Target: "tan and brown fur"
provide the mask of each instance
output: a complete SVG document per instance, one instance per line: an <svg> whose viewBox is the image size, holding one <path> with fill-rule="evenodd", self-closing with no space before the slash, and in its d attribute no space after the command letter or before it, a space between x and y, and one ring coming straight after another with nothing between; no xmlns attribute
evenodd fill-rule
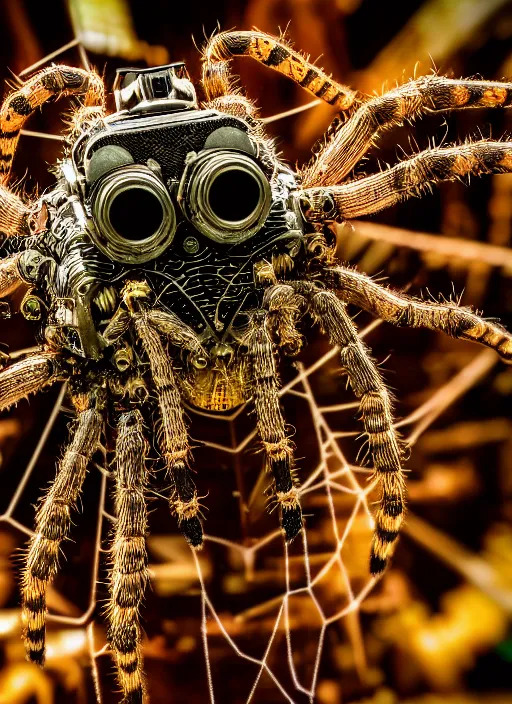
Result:
<svg viewBox="0 0 512 704"><path fill-rule="evenodd" d="M63 378L59 363L59 355L49 351L43 351L23 358L11 364L5 369L0 372L0 410L5 410L31 394L39 392L46 386L54 383Z"/></svg>
<svg viewBox="0 0 512 704"><path fill-rule="evenodd" d="M393 127L415 119L426 112L439 112L458 109L485 107L508 107L512 102L512 84L470 80L465 81L452 79L436 75L431 75L408 82L380 96L375 97L362 104L346 123L334 130L321 151L301 172L305 188L336 185L354 168L383 133Z"/></svg>
<svg viewBox="0 0 512 704"><path fill-rule="evenodd" d="M266 302L275 317L274 330L286 330L285 339L291 337L301 312L308 312L327 334L332 344L341 347L340 358L342 367L356 396L360 400L359 411L368 440L376 478L381 490L379 505L375 515L376 527L371 549L370 568L374 575L383 571L393 551L405 513L405 479L402 466L403 448L394 424L392 402L379 370L371 358L343 304L331 291L323 290L315 285L304 282L292 282L274 286L267 292ZM276 305L280 299L282 306Z"/></svg>
<svg viewBox="0 0 512 704"><path fill-rule="evenodd" d="M39 72L25 82L22 87L12 93L3 104L0 110L0 183L6 183L9 177L13 159L22 127L35 110L49 100L69 95L79 95L84 97L84 108L99 107L102 111L104 104L104 83L96 73L82 69L63 66L52 66Z"/></svg>
<svg viewBox="0 0 512 704"><path fill-rule="evenodd" d="M229 71L229 61L234 57L250 57L289 78L314 95L340 110L348 110L358 101L358 93L336 81L310 62L308 58L292 49L287 42L262 32L253 31L242 31L224 32L214 35L203 52L203 84L208 100L231 93L233 84Z"/></svg>
<svg viewBox="0 0 512 704"><path fill-rule="evenodd" d="M279 385L274 349L269 322L269 316L266 311L258 311L253 314L249 331L244 341L244 345L248 351L250 370L250 381L256 413L259 435L261 439L266 459L267 467L273 478L273 493L281 512L281 523L286 540L293 540L302 527L302 515L299 498L299 484L293 470L293 447L285 426L285 422L281 412L278 393Z"/></svg>
<svg viewBox="0 0 512 704"><path fill-rule="evenodd" d="M190 448L180 391L171 362L157 328L151 321L147 309L148 288L145 282L135 282L127 283L124 290L123 297L131 313L136 334L140 341L150 368L160 411L158 438L162 457L172 485L170 504L171 510L176 514L182 533L192 547L198 548L202 546L203 535L201 523L199 519L200 507L189 464L190 460Z"/></svg>
<svg viewBox="0 0 512 704"><path fill-rule="evenodd" d="M117 428L115 468L115 499L116 523L111 550L111 566L109 586L110 596L107 613L109 622L108 641L114 654L119 682L127 704L139 704L143 701L145 689L141 643L141 630L139 622L139 610L149 578L145 541L147 530L147 511L145 490L148 476L146 465L148 445L144 437L142 414L135 408L120 415Z"/></svg>
<svg viewBox="0 0 512 704"><path fill-rule="evenodd" d="M325 275L326 282L333 287L344 302L353 304L394 325L443 331L452 337L480 343L493 349L507 362L512 363L512 336L503 327L485 320L468 309L454 303L440 303L421 300L379 285L369 277L359 272L338 267L327 268Z"/></svg>
<svg viewBox="0 0 512 704"><path fill-rule="evenodd" d="M59 465L56 477L43 501L37 510L35 534L30 542L22 584L22 620L25 645L28 659L41 665L45 662L45 647L46 597L48 588L58 569L62 541L68 539L71 526L71 512L75 507L83 484L90 459L98 447L103 421L97 395L91 393L72 397L77 413L77 421L69 444Z"/></svg>
<svg viewBox="0 0 512 704"><path fill-rule="evenodd" d="M437 182L461 179L472 175L479 176L485 174L512 172L512 144L505 142L482 140L452 147L436 148L426 150L384 171L340 185L305 188L301 193L302 200L307 203L308 217L314 222L351 219L378 212L413 196L420 196ZM329 203L329 215L326 214L326 203Z"/></svg>
<svg viewBox="0 0 512 704"><path fill-rule="evenodd" d="M0 232L6 236L21 235L26 235L30 234L30 224L31 210L23 201L20 197L3 185L0 185Z"/></svg>

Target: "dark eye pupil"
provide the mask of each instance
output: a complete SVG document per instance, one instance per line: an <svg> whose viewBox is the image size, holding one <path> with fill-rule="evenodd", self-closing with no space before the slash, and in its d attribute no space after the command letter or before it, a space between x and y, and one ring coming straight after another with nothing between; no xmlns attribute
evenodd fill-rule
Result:
<svg viewBox="0 0 512 704"><path fill-rule="evenodd" d="M209 205L217 217L224 221L235 222L248 218L258 206L260 199L260 186L252 175L240 169L230 169L219 174L212 183L208 195Z"/></svg>
<svg viewBox="0 0 512 704"><path fill-rule="evenodd" d="M159 199L147 189L134 187L127 190L121 191L114 199L110 207L109 214L110 223L117 233L125 239L134 241L143 240L152 236L159 228L163 219L163 210Z"/></svg>

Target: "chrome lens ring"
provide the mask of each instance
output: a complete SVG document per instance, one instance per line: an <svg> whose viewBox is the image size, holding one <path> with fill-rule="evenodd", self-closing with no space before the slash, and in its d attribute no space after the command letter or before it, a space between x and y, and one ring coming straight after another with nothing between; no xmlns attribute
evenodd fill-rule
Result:
<svg viewBox="0 0 512 704"><path fill-rule="evenodd" d="M139 264L155 259L172 243L176 229L176 213L169 194L164 184L155 173L145 166L137 165L130 165L115 170L99 180L95 185L91 197L94 226L91 230L91 237L99 249L112 260L129 264ZM139 238L131 232L125 236L113 224L112 217L116 207L116 200L121 196L123 200L129 198L131 192L143 197L153 209L153 217L157 217L159 221L150 235ZM124 216L130 217L129 206ZM142 215L137 213L138 218Z"/></svg>
<svg viewBox="0 0 512 704"><path fill-rule="evenodd" d="M189 164L185 173L180 187L179 198L186 215L192 223L202 234L219 243L234 244L242 242L254 235L262 226L267 218L271 203L271 191L269 182L255 160L243 153L229 150L209 150L202 153ZM236 200L238 194L225 192L222 197L226 200L220 204L212 203L213 194L218 192L223 183L236 183L236 179L246 184L251 192L250 200L240 207L240 203L234 202L230 204L230 198ZM222 217L223 213L233 209L233 217Z"/></svg>

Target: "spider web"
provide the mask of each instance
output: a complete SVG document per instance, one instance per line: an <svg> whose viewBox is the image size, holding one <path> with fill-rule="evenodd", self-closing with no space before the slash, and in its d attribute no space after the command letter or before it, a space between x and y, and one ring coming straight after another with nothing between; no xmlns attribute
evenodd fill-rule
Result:
<svg viewBox="0 0 512 704"><path fill-rule="evenodd" d="M371 577L361 578L362 569L355 569L355 575L346 563L353 530L364 531L363 548L360 556L366 568L369 545L373 523L370 510L372 486L370 468L348 462L341 443L355 437L357 432L334 430L329 418L354 413L358 403L350 402L326 406L318 403L312 385L314 376L325 371L339 354L339 348L332 348L311 364L298 363L296 374L281 389L281 400L300 399L307 404L313 421L320 460L313 470L302 472L301 498L305 514L310 514L316 498L321 497L324 505L317 515L324 513L332 532L330 551L309 548L307 522L299 551L295 545L293 554L283 541L279 529L268 532L250 544L211 534L205 535L205 552L214 544L226 551L226 564L230 561L229 553L237 552L245 579L251 580L260 553L272 544L282 550L284 570L281 592L266 603L256 605L236 618L249 621L271 611L273 623L265 648L259 657L245 650L230 631L233 621L219 612L210 593L201 558L192 550L189 556L195 567L200 588L201 632L210 702L223 701L217 697L218 684L211 664L210 651L211 638L223 639L236 656L254 665L255 672L243 702L253 702L265 674L285 701L294 703L299 693L309 701L314 702L327 628L353 615L348 632L357 667L364 668L365 656L358 616L361 605L377 581ZM47 622L82 630L87 643L97 700L102 703L102 687L97 665L97 659L108 654L108 646L97 647L94 620L98 599L97 583L104 543L104 527L112 518L106 508L107 487L109 472L106 468L106 451L102 448L104 462L93 465L101 475L96 526L95 551L88 608L76 618L49 613ZM441 413L490 371L497 361L494 352L486 350L478 354L432 396L396 425L403 431L408 444L412 446ZM292 599L308 597L318 614L315 654L307 676L298 672L290 614ZM0 518L27 536L33 535L32 531L13 517L29 479L36 470L39 457L61 410L66 390L63 385L29 463L7 509ZM242 407L228 416L217 419L230 426L233 442L228 446L204 440L204 447L223 453L234 459L249 449L256 439L255 427L237 442L233 426L246 409ZM452 554L452 566L485 590L490 590L476 556L470 563L457 562ZM284 634L289 683L285 684L271 664L273 649L277 647ZM324 604L325 590L321 584L325 579L340 583L339 593L345 594L345 602L332 610ZM405 530L414 535L422 525L410 513ZM363 338L368 337L380 321L376 321L360 332ZM336 507L338 497L345 499L343 516ZM253 487L252 495L261 491L261 475ZM303 578L297 581L297 568L299 560L303 571ZM450 561L449 554L439 554L440 558Z"/></svg>
<svg viewBox="0 0 512 704"><path fill-rule="evenodd" d="M286 702L314 701L329 628L344 621L357 669L361 672L365 667L366 657L359 616L361 606L378 581L368 575L367 561L373 524L371 506L375 499L371 468L348 458L345 450L357 440L358 430L346 429L359 404L353 401L328 405L320 401L315 385L318 376L331 379L339 352L339 348L332 348L311 361L298 363L293 374L283 385L280 393L283 404L302 403L308 410L313 426L317 462L309 467L300 462L301 496L307 527L291 547L286 546L278 529L265 530L258 537L234 539L221 534L205 534L205 555L214 547L222 552L226 564L233 563L233 556L242 579L249 583L254 579L261 556L270 548L282 569L276 595L237 614L226 614L225 605L219 608L202 555L190 550L189 558L195 569L199 592L200 625L208 695L210 703L222 701L218 694L221 684L216 676L212 645L222 640L234 656L254 667L242 701L251 702L270 687ZM107 489L109 477L106 448L101 447L102 460L93 464L101 476L97 506L94 560L92 566L88 607L77 617L48 613L48 622L72 628L82 635L89 657L97 702L103 702L104 688L98 666L99 659L109 655L108 645L100 644L94 617L98 603L98 581L105 544L105 533L112 520L107 508ZM487 374L498 361L493 351L485 350L476 355L430 397L397 424L410 448L442 413ZM235 468L241 522L249 510L262 510L257 505L266 483L264 472L260 471L248 492L240 480L243 458L257 446L255 423L240 435L237 424L240 418L248 414L245 406L215 420L226 426L229 443L201 440L202 447L225 455ZM462 550L454 543L438 545L428 538L430 528L409 512L404 531L498 601L510 603L510 595L499 593L488 579L489 574L475 554L470 561L457 557ZM27 485L36 471L41 454L63 406L66 390L63 385L17 488L0 520L29 537L33 531L14 517ZM301 607L307 599L316 616L312 655L305 664L296 639L296 600ZM269 635L258 654L240 636L240 631L253 620L265 618ZM329 535L321 544L308 545L310 520L322 522ZM74 40L22 73L28 73L64 51L78 47L84 65L88 66L87 58L78 40ZM318 100L294 110L268 118L269 122L315 106ZM337 599L326 598L326 581L338 584ZM23 135L61 140L60 136L23 130ZM359 333L367 339L381 321L374 321ZM200 419L208 414L189 408L189 414ZM286 668L277 654L284 644ZM358 557L354 558L354 533ZM10 354L12 359L27 351Z"/></svg>

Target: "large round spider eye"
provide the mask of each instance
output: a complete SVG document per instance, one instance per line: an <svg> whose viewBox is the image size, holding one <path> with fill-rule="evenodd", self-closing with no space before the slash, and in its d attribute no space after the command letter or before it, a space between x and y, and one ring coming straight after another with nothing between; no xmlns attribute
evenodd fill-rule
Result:
<svg viewBox="0 0 512 704"><path fill-rule="evenodd" d="M255 160L245 153L222 149L204 151L188 165L179 188L179 201L186 215L196 228L205 235L220 243L236 244L249 238L259 230L267 218L271 203L271 192L269 182Z"/></svg>
<svg viewBox="0 0 512 704"><path fill-rule="evenodd" d="M143 263L158 257L172 242L176 228L176 215L170 196L164 184L152 170L143 165L129 165L114 170L108 173L95 184L91 193L92 211L96 227L90 232L98 248L110 258L116 261L131 264Z"/></svg>

